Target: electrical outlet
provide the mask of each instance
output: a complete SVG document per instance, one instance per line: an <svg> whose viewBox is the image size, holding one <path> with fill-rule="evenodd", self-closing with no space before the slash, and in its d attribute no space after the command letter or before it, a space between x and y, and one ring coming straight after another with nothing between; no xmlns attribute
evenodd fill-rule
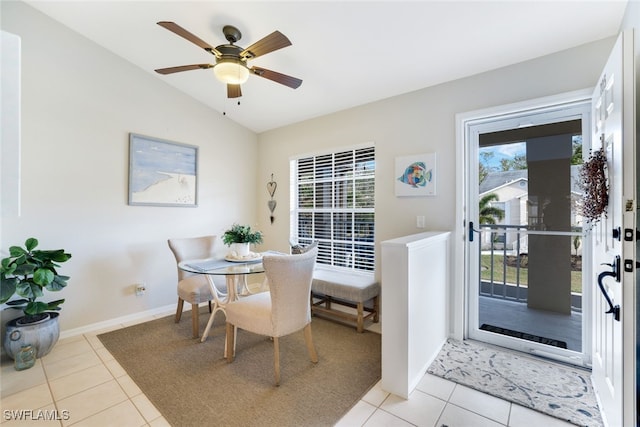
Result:
<svg viewBox="0 0 640 427"><path fill-rule="evenodd" d="M146 291L146 287L145 283L135 284L135 290L136 296L142 296L144 295Z"/></svg>

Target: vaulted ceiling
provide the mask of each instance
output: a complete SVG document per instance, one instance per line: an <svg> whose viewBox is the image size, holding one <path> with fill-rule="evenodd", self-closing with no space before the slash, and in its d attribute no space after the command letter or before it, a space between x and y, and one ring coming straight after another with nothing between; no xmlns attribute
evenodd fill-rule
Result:
<svg viewBox="0 0 640 427"><path fill-rule="evenodd" d="M516 63L615 35L619 31L627 1L524 1L516 0L494 1L292 1L286 2L260 1L38 1L26 0L29 4L159 79L205 104L234 121L258 133L282 126ZM157 21L173 21L213 46L226 43L222 31L224 25L233 25L243 33L238 46L247 47L277 29L291 39L292 45L257 58L248 63L302 79L302 85L296 90L253 75L242 87L243 97L228 100L225 85L217 80L211 70L196 70L167 75L156 74L153 69L190 64L215 63L215 58L197 46L157 25Z"/></svg>

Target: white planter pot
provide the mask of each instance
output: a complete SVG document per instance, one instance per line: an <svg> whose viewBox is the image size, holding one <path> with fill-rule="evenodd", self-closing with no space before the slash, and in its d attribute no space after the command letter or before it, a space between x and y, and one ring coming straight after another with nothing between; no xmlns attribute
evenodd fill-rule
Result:
<svg viewBox="0 0 640 427"><path fill-rule="evenodd" d="M250 249L250 243L233 243L231 247L232 250L235 251L238 257L243 257L249 255Z"/></svg>

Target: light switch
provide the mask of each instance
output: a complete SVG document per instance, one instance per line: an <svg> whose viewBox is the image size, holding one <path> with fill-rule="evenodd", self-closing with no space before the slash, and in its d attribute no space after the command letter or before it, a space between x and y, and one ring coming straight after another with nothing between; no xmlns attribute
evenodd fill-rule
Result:
<svg viewBox="0 0 640 427"><path fill-rule="evenodd" d="M425 228L425 216L417 216L416 219L417 228Z"/></svg>

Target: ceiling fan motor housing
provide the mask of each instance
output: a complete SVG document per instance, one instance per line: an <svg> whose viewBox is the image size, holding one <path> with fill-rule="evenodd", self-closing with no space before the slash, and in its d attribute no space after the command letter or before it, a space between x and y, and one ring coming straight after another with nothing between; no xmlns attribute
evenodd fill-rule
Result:
<svg viewBox="0 0 640 427"><path fill-rule="evenodd" d="M230 59L238 61L241 61L241 58L240 54L243 50L241 47L230 44L216 46L216 50L220 53L220 57L215 58L218 60L223 59L229 60Z"/></svg>
<svg viewBox="0 0 640 427"><path fill-rule="evenodd" d="M223 33L227 41L232 44L235 43L241 39L242 35L240 31L235 27L230 25L225 25L223 28Z"/></svg>

